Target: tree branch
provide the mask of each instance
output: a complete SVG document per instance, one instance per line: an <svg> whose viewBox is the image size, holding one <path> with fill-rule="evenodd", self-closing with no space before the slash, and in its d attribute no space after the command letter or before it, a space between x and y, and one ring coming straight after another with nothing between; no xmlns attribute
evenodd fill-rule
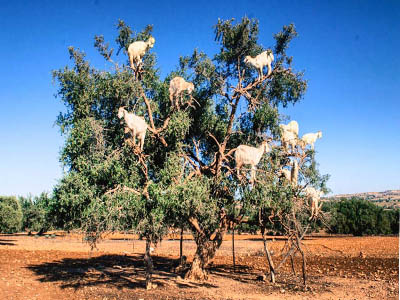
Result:
<svg viewBox="0 0 400 300"><path fill-rule="evenodd" d="M204 232L200 227L197 219L193 217L189 217L188 221L202 237L205 237L205 233Z"/></svg>
<svg viewBox="0 0 400 300"><path fill-rule="evenodd" d="M123 191L124 192L126 191L131 192L137 195L143 195L140 192L132 188L127 187L125 186L117 185L115 188L110 190L103 194L106 195L110 195L115 193L119 190Z"/></svg>

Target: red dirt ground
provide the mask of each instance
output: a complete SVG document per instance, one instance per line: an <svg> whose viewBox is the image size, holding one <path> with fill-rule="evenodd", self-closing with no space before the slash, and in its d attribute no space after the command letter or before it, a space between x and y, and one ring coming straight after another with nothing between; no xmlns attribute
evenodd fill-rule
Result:
<svg viewBox="0 0 400 300"><path fill-rule="evenodd" d="M295 257L295 276L292 271L290 261L280 271L275 286L269 282L258 281L257 277L268 269L262 250L262 242L259 236L249 235L236 236L235 246L236 252L236 273L233 270L230 235L226 238L209 270L210 274L208 282L194 282L183 280L173 270L177 263L179 252L179 242L175 240L165 240L157 248L154 254L155 269L154 280L158 287L147 292L144 282L143 254L145 245L144 241L137 241L133 235L112 235L98 244L98 248L92 252L79 235L66 235L57 231L56 236L39 237L23 235L0 235L0 299L278 299L399 299L399 237L369 237L329 236L307 237L304 242L307 259L308 282L306 286L302 285L300 257ZM278 263L284 240L270 240L274 260ZM187 235L184 244L184 253L190 261L195 250L195 244Z"/></svg>

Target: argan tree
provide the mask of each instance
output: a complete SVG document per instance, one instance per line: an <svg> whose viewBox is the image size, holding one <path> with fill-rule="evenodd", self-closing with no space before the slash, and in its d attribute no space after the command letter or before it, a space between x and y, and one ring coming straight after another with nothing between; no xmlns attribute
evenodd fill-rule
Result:
<svg viewBox="0 0 400 300"><path fill-rule="evenodd" d="M207 279L206 267L215 255L229 227L244 221L248 215L264 206L264 211L277 212L286 207L292 208L295 190L278 182L277 167L285 158L281 148L273 139L279 139L279 123L282 118L277 109L297 102L303 97L307 85L302 72L294 71L291 58L286 53L290 43L297 34L293 25L286 26L274 36L275 44L271 49L275 57L271 74L259 77L256 69L244 63L245 56L256 56L265 50L258 42L258 22L244 17L240 22L219 20L215 27L216 41L220 46L220 51L212 57L196 49L191 55L181 57L177 68L164 79L160 78L153 49L144 55L142 64L133 71L129 66L125 52L132 41L147 40L151 35L153 27L149 26L136 34L121 20L118 25L119 34L116 39L116 55L102 36L95 36L95 46L110 65L112 71L103 71L92 68L82 52L72 47L68 49L74 66L54 71L53 75L58 85L58 95L66 106L66 111L59 116L58 123L67 140L60 156L67 172L55 189L55 196L51 204L54 223L71 228L77 227L85 230L88 240L94 244L104 232L133 229L146 239L147 287L151 287L152 264L149 244L159 242L169 225L184 224L192 231L197 247L191 268L186 274L186 278ZM256 172L256 180L251 180L245 167L241 177L235 173L234 149L241 144L257 146L267 138L273 151L265 155ZM143 117L149 125L143 151L134 145L125 125L117 116L118 108L122 106L128 111ZM191 95L184 93L176 106L169 101L168 83L176 76L180 76L193 83L195 88ZM314 185L323 185L316 170L312 150L308 156L309 165L302 174Z"/></svg>

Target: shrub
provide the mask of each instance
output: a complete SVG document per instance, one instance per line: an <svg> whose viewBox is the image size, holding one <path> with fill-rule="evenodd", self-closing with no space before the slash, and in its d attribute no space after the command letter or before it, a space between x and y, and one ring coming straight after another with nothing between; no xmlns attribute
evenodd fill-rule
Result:
<svg viewBox="0 0 400 300"><path fill-rule="evenodd" d="M343 198L338 202L332 202L332 204L328 206L332 215L330 227L330 232L334 233L351 234L357 236L379 234L390 234L398 232L398 211L397 214L391 210L386 210L366 200L353 197L354 198L348 199Z"/></svg>
<svg viewBox="0 0 400 300"><path fill-rule="evenodd" d="M22 209L22 215L23 213L22 222L22 230L34 231L38 231L42 230L46 225L46 208L48 204L48 196L46 193L42 193L39 197L34 197L28 196L27 198L21 197L19 199Z"/></svg>
<svg viewBox="0 0 400 300"><path fill-rule="evenodd" d="M399 232L399 227L400 213L400 209L392 209L394 210L389 210L385 211L387 214L390 224L391 233L394 234L398 234Z"/></svg>
<svg viewBox="0 0 400 300"><path fill-rule="evenodd" d="M16 197L12 196L0 196L0 233L12 233L17 232L21 230L22 220L22 210L19 202Z"/></svg>

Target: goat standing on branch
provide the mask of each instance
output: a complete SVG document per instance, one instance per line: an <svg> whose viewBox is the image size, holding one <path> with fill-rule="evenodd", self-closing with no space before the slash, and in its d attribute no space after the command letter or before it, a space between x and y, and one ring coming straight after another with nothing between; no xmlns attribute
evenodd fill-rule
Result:
<svg viewBox="0 0 400 300"><path fill-rule="evenodd" d="M298 182L298 179L299 165L297 161L298 160L293 160L290 164L291 168L290 170L288 169L283 168L279 171L278 175L281 179L282 177L284 178L289 182L291 183L293 187L296 187Z"/></svg>
<svg viewBox="0 0 400 300"><path fill-rule="evenodd" d="M284 177L287 181L291 183L293 187L296 187L298 182L298 179L299 165L296 159L290 162L291 170L282 168L279 172L278 175L280 178Z"/></svg>
<svg viewBox="0 0 400 300"><path fill-rule="evenodd" d="M310 133L303 135L300 141L301 148L304 149L308 144L310 145L312 150L314 150L314 144L318 138L322 138L322 133L323 132L319 131L315 133Z"/></svg>
<svg viewBox="0 0 400 300"><path fill-rule="evenodd" d="M284 124L280 124L279 126L281 130L282 134L281 135L281 140L282 146L286 149L288 149L289 144L290 145L292 149L292 151L294 151L298 141L298 136L299 126L297 122L293 120L286 125Z"/></svg>
<svg viewBox="0 0 400 300"><path fill-rule="evenodd" d="M299 128L298 122L294 120L293 120L286 125L284 124L280 124L279 126L283 131L287 131L292 132L298 136Z"/></svg>
<svg viewBox="0 0 400 300"><path fill-rule="evenodd" d="M141 151L143 151L144 142L148 126L144 119L143 118L132 113L127 112L122 106L118 110L118 118L122 118L123 117L128 129L131 131L133 140L133 145L136 145L136 135L139 139L139 143ZM125 132L127 131L126 129Z"/></svg>
<svg viewBox="0 0 400 300"><path fill-rule="evenodd" d="M295 158L292 163L291 176L291 182L293 187L296 187L298 183L299 163Z"/></svg>
<svg viewBox="0 0 400 300"><path fill-rule="evenodd" d="M178 109L182 103L179 101L182 97L183 92L186 91L189 95L193 92L194 88L194 87L193 83L189 82L187 82L181 77L178 76L173 78L170 82L169 92L169 96L171 103L171 105L176 107ZM175 97L175 102L174 100Z"/></svg>
<svg viewBox="0 0 400 300"><path fill-rule="evenodd" d="M311 215L309 219L310 220L317 217L320 209L321 209L322 205L322 202L319 206L319 202L320 198L323 194L323 192L321 191L316 190L314 187L306 187L304 191L305 195L306 198L310 201L311 211Z"/></svg>
<svg viewBox="0 0 400 300"><path fill-rule="evenodd" d="M269 152L270 148L267 141L263 141L261 145L257 148L252 146L242 145L238 146L235 152L235 158L237 171L237 175L239 178L239 174L240 168L244 165L251 165L252 168L251 173L251 182L254 182L256 175L255 177L256 166L260 161L263 154Z"/></svg>
<svg viewBox="0 0 400 300"><path fill-rule="evenodd" d="M284 130L281 136L281 143L285 150L288 150L290 144L292 151L295 151L298 139L297 138L296 134L290 131Z"/></svg>
<svg viewBox="0 0 400 300"><path fill-rule="evenodd" d="M250 56L246 56L244 60L245 63L257 69L259 75L258 79L262 79L263 77L263 69L266 65L268 68L267 78L272 72L272 68L271 65L273 60L274 62L274 57L272 51L269 49L265 51L258 55L254 58Z"/></svg>
<svg viewBox="0 0 400 300"><path fill-rule="evenodd" d="M155 40L152 36L146 42L144 41L137 41L130 44L128 48L128 54L131 68L135 71L134 62L136 65L137 69L142 62L142 58L148 50L154 46Z"/></svg>

